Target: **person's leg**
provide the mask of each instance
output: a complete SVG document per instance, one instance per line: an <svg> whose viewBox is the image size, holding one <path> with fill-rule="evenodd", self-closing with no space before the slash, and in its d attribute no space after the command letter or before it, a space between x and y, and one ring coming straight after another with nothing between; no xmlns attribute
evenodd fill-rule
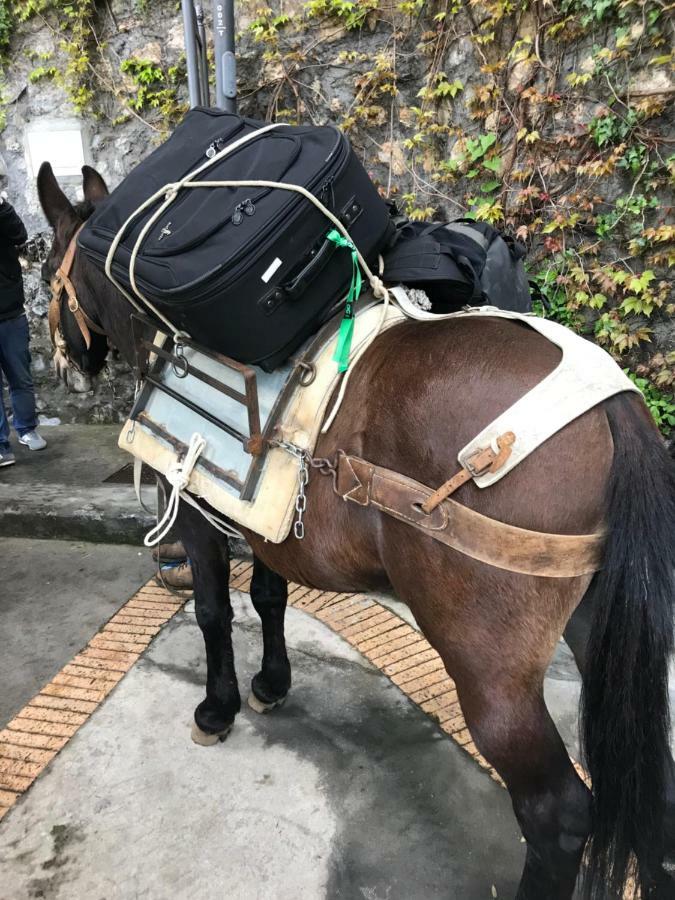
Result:
<svg viewBox="0 0 675 900"><path fill-rule="evenodd" d="M2 358L2 365L7 379L13 412L13 425L20 437L35 430L37 426L37 420L34 388L30 370L31 360L29 349L29 331L26 315L0 323Z"/></svg>
<svg viewBox="0 0 675 900"><path fill-rule="evenodd" d="M0 455L10 451L9 435L10 437L9 424L4 405L4 399L3 395L4 391L2 365L2 345L0 341Z"/></svg>

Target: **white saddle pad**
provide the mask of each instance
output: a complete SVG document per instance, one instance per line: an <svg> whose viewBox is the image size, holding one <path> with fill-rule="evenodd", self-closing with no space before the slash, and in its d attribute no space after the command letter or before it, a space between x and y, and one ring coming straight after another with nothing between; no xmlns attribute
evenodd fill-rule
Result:
<svg viewBox="0 0 675 900"><path fill-rule="evenodd" d="M232 481L242 481L244 471L251 463L251 456L245 453L239 441L165 393L155 389L144 409L162 430L186 447L194 433L199 433L205 438L206 444L190 476L187 490L193 495L206 501L225 517L275 543L282 542L288 535L293 522L298 484L298 460L281 448L268 449L253 500L242 500ZM314 354L316 377L310 385L296 387L281 416L279 427L280 437L302 449L313 452L331 396L341 376L333 359L338 325ZM165 476L180 458L176 447L140 420L126 422L119 437L119 446ZM211 412L218 412L221 418L228 412L230 421L241 431L244 427L244 407L233 403L221 393L202 382L180 379L169 373L170 386ZM257 378L261 425L263 429L291 368L267 374L254 366ZM357 353L381 322L382 304L362 308L355 317L352 352ZM219 363L200 357L198 361L200 367L223 380L234 377ZM381 331L405 320L404 314L394 306L389 306ZM216 474L213 463L223 475ZM232 387L242 390L235 382Z"/></svg>

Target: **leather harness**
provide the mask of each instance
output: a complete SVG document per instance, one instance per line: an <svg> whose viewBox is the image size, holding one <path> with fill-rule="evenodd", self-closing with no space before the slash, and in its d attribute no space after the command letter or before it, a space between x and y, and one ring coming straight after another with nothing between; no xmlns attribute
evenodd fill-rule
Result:
<svg viewBox="0 0 675 900"><path fill-rule="evenodd" d="M478 561L506 570L526 575L562 578L589 575L601 568L602 556L606 536L604 532L576 535L555 534L532 531L513 526L485 516L449 498L445 489L449 482L436 491L408 477L338 450L337 464L332 466L335 492L344 499L364 507L371 506L415 528L432 538Z"/></svg>
<svg viewBox="0 0 675 900"><path fill-rule="evenodd" d="M77 238L83 226L80 225L70 241L63 259L51 283L52 294L48 312L48 320L52 344L63 350L65 345L61 332L60 324L61 310L61 299L65 291L68 298L68 308L74 317L84 340L88 350L91 345L91 331L101 335L105 335L104 330L94 323L82 308L77 297L76 291L70 279L70 275L77 246Z"/></svg>

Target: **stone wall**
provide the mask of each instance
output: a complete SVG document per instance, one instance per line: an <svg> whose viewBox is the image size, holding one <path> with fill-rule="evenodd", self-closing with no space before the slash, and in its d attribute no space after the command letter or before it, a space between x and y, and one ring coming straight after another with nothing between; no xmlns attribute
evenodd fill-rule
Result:
<svg viewBox="0 0 675 900"><path fill-rule="evenodd" d="M240 110L258 118L338 123L346 129L374 181L414 217L454 218L470 210L516 232L526 241L551 314L582 331L593 331L623 362L667 391L672 383L673 307L668 292L667 244L643 235L665 227L673 205L665 180L668 145L659 141L672 130L673 85L667 63L654 64L662 38L641 31L642 11L631 21L621 18L628 5L608 0L610 11L589 22L583 15L591 0L565 0L565 15L545 5L525 4L517 15L503 0L484 0L483 5L439 2L280 0L269 4L237 2ZM164 137L186 103L181 22L174 0L87 0L92 8L86 50L90 72L75 78L92 93L79 116L89 133L91 160L112 188ZM45 289L39 281L39 260L48 237L33 181L27 175L24 146L26 126L40 118L73 119L76 96L64 34L47 0L45 14L19 23L12 36L5 69L6 126L0 137L10 194L34 238L26 262L26 291L41 412L68 421L119 421L128 409L133 386L130 373L114 359L94 389L69 395L50 376ZM653 272L653 281L635 294L643 306L629 316L623 307L632 298L627 283L646 269ZM139 80L123 61L138 60L162 73L143 96ZM616 133L603 144L597 128L617 110ZM636 105L639 124L622 131L627 115L611 94L627 109ZM627 281L612 283L619 266L627 272ZM36 80L37 65L56 70ZM79 184L63 184L76 198ZM646 206L634 211L638 196Z"/></svg>

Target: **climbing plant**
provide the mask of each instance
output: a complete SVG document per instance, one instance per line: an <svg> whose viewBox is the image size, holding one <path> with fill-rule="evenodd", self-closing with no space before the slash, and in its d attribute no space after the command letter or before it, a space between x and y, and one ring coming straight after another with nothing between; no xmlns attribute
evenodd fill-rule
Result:
<svg viewBox="0 0 675 900"><path fill-rule="evenodd" d="M347 130L381 189L415 219L469 216L508 229L527 245L537 310L593 338L631 370L664 432L671 430L675 374L672 267L675 262L673 191L675 184L675 141L672 136L673 64L673 18L667 5L655 0L563 0L560 4L522 0L425 0L355 3L338 0L263 4L249 0L247 33L264 61L263 78L250 87L252 100L272 118L334 120Z"/></svg>
<svg viewBox="0 0 675 900"><path fill-rule="evenodd" d="M117 24L109 5L99 8L94 0L0 0L0 52L7 61L12 34L23 22L38 19L53 36L52 50L42 56L29 48L27 55L38 63L29 75L29 82L34 83L44 79L53 79L62 86L76 113L109 118L114 123L119 123L132 116L143 121L154 131L164 135L188 108L179 98L179 87L186 77L182 60L166 67L153 62L132 57L121 59L109 50L107 41L117 30ZM147 11L147 4L136 5L141 14Z"/></svg>
<svg viewBox="0 0 675 900"><path fill-rule="evenodd" d="M238 0L241 109L247 114L285 121L333 121L346 131L380 190L414 219L473 217L509 230L528 246L528 261L538 309L605 346L638 381L664 433L671 429L675 373L672 268L675 263L673 99L675 95L672 6L665 0L362 0ZM184 68L176 53L162 63L140 51L117 57L109 43L118 32L110 5L89 0L0 0L0 53L7 54L13 30L38 17L53 34L52 56L32 59L32 82L52 79L62 85L76 110L117 124L139 119L161 139L185 110ZM126 0L129 11L140 23L159 11L176 16L174 0Z"/></svg>

